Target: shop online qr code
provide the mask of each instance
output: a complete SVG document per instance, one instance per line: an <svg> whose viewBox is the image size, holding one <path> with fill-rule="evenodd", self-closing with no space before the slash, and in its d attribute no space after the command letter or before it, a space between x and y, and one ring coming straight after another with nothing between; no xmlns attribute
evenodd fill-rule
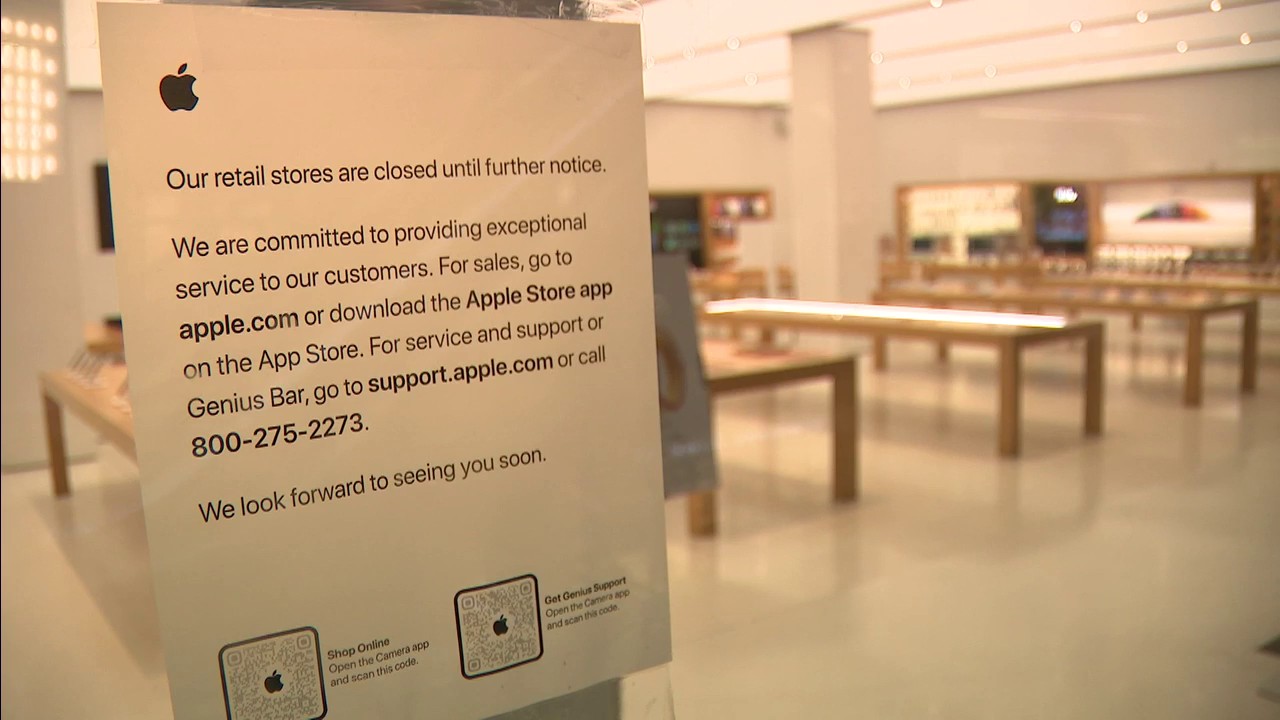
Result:
<svg viewBox="0 0 1280 720"><path fill-rule="evenodd" d="M327 709L318 636L315 628L305 627L226 645L219 654L228 720L317 720L325 716Z"/></svg>
<svg viewBox="0 0 1280 720"><path fill-rule="evenodd" d="M460 591L454 596L462 674L468 678L475 678L495 673L537 660L543 653L542 636L537 578L532 575L525 575Z"/></svg>

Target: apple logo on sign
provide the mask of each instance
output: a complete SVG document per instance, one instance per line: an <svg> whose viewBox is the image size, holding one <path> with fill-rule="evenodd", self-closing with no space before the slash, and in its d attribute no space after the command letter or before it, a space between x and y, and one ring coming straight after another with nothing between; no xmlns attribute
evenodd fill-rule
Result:
<svg viewBox="0 0 1280 720"><path fill-rule="evenodd" d="M178 75L166 75L160 82L159 89L162 100L170 112L179 110L192 111L199 99L193 91L193 85L197 78L186 73L188 65L184 62L178 69Z"/></svg>
<svg viewBox="0 0 1280 720"><path fill-rule="evenodd" d="M274 693L279 692L284 689L284 684L281 678L279 671L275 670L272 675L269 675L264 681L264 688L269 693Z"/></svg>
<svg viewBox="0 0 1280 720"><path fill-rule="evenodd" d="M505 616L505 614L493 623L493 631L496 635L500 636L507 633L509 628Z"/></svg>

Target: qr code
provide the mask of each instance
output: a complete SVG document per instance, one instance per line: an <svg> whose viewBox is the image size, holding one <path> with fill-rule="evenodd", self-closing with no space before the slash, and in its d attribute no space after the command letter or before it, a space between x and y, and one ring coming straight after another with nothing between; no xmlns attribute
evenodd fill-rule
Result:
<svg viewBox="0 0 1280 720"><path fill-rule="evenodd" d="M463 590L454 595L462 675L467 678L475 678L495 673L538 660L543 654L542 633L537 578L531 574Z"/></svg>
<svg viewBox="0 0 1280 720"><path fill-rule="evenodd" d="M327 714L327 705L317 630L309 626L233 643L222 648L219 655L228 720L318 720Z"/></svg>

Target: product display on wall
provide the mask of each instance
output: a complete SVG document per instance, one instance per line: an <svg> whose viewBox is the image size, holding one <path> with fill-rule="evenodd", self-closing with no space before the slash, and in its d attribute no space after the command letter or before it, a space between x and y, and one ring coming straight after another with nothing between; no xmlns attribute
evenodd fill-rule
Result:
<svg viewBox="0 0 1280 720"><path fill-rule="evenodd" d="M1022 189L1015 182L967 185L911 187L900 191L899 202L911 256L932 257L942 261L958 263L988 259L1000 260L1019 250L1018 239L1023 230Z"/></svg>
<svg viewBox="0 0 1280 720"><path fill-rule="evenodd" d="M1080 257L1087 256L1091 224L1089 198L1089 189L1082 183L1050 183L1033 185L1031 189L1035 216L1034 235L1036 247L1046 256Z"/></svg>
<svg viewBox="0 0 1280 720"><path fill-rule="evenodd" d="M773 218L773 201L770 192L759 190L743 191L709 191L684 193L656 192L650 196L650 221L653 244L656 252L686 252L695 268L712 270L732 270L738 266L740 257L738 227L743 222L766 221Z"/></svg>
<svg viewBox="0 0 1280 720"><path fill-rule="evenodd" d="M638 27L623 24L171 5L103 5L100 10L104 89L119 273L142 498L173 706L179 717L484 717L526 706L669 661L670 642L650 250L643 233L646 188ZM340 73L318 72L355 46L361 63Z"/></svg>
<svg viewBox="0 0 1280 720"><path fill-rule="evenodd" d="M1174 276L1207 275L1241 278L1276 277L1280 267L1272 258L1280 257L1275 174L1230 174L1164 178L979 184L947 186L905 186L899 189L898 219L900 231L897 246L882 258L881 285L905 281L1031 282L1041 275L1067 275L1095 272L1111 275L1150 274ZM1002 229L994 238L972 229L983 225Z"/></svg>
<svg viewBox="0 0 1280 720"><path fill-rule="evenodd" d="M701 198L696 195L655 195L650 197L650 228L652 249L656 253L685 255L693 267L701 268L706 266L703 230L704 224L701 214Z"/></svg>

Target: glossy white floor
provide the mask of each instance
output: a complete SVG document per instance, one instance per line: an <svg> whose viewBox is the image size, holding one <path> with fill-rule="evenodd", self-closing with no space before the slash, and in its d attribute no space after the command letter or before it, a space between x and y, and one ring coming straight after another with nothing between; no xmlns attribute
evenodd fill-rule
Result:
<svg viewBox="0 0 1280 720"><path fill-rule="evenodd" d="M1024 407L1024 458L1012 461L995 457L994 360L987 351L957 349L949 366L937 365L928 346L894 345L889 373L862 372L862 502L836 508L828 503L827 389L820 385L721 400L716 417L723 480L721 536L714 540L691 540L685 531L683 501L669 502L668 523L675 662L628 689L629 717L661 717L668 682L681 720L704 718L1277 718L1280 705L1258 697L1259 685L1280 674L1280 659L1255 650L1280 630L1280 328L1269 320L1258 395L1238 395L1238 333L1229 321L1211 323L1205 403L1200 411L1181 408L1180 332L1152 325L1137 335L1115 321L1109 327L1106 435L1093 441L1080 437L1079 355L1046 348L1030 356ZM53 501L44 471L3 477L3 718L162 718L170 716L134 469L108 452L100 462L75 467L73 499Z"/></svg>

